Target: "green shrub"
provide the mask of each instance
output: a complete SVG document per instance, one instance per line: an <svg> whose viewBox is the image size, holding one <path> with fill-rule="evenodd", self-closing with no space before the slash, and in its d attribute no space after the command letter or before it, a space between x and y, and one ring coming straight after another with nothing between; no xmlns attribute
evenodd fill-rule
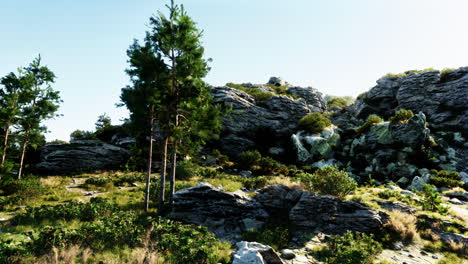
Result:
<svg viewBox="0 0 468 264"><path fill-rule="evenodd" d="M373 263L374 257L382 251L382 247L381 244L373 239L373 235L367 235L363 233L353 233L349 231L341 236L331 236L329 241L327 243L327 247L324 247L321 252L319 252L320 257L325 259L326 263L333 264L369 264Z"/></svg>
<svg viewBox="0 0 468 264"><path fill-rule="evenodd" d="M314 133L319 133L332 124L330 120L320 113L310 113L299 120L298 123L299 127L311 133L316 134Z"/></svg>
<svg viewBox="0 0 468 264"><path fill-rule="evenodd" d="M421 202L421 206L423 207L423 210L427 210L431 211L438 212L441 214L447 214L449 208L442 205L442 200L435 188L435 187L429 184L424 184L422 194L423 198Z"/></svg>
<svg viewBox="0 0 468 264"><path fill-rule="evenodd" d="M277 251L287 247L290 239L290 226L289 221L283 217L279 216L271 216L267 221L261 229L257 230L252 229L248 230L242 236L242 240L249 241L258 242L270 246Z"/></svg>
<svg viewBox="0 0 468 264"><path fill-rule="evenodd" d="M255 150L251 150L253 151L246 151L242 153L241 154L239 160L239 165L244 169L251 169L251 167L258 164L262 157L262 156L259 151Z"/></svg>
<svg viewBox="0 0 468 264"><path fill-rule="evenodd" d="M405 122L414 116L414 114L411 110L401 109L397 111L396 112L390 119L391 123L403 123Z"/></svg>
<svg viewBox="0 0 468 264"><path fill-rule="evenodd" d="M370 115L369 117L368 115L367 121L355 130L359 133L364 133L369 131L370 127L371 127L380 123L384 122L384 120L378 116L376 115Z"/></svg>
<svg viewBox="0 0 468 264"><path fill-rule="evenodd" d="M242 179L242 183L245 188L250 190L263 188L264 187L268 184L268 180L267 177L263 176L257 176L259 177L248 178L244 178Z"/></svg>
<svg viewBox="0 0 468 264"><path fill-rule="evenodd" d="M317 192L321 194L333 195L341 199L342 199L347 195L353 192L356 188L357 184L352 178L348 176L347 172L343 170L339 170L337 167L331 166L326 166L316 171L312 174L305 173L301 178L301 181L305 184L307 188L313 191Z"/></svg>
<svg viewBox="0 0 468 264"><path fill-rule="evenodd" d="M461 176L458 172L452 171L441 170L439 171L435 170L431 170L431 174L433 175L430 180L430 183L440 188L440 187L444 187L449 188L458 187L462 185L461 181L460 183Z"/></svg>
<svg viewBox="0 0 468 264"><path fill-rule="evenodd" d="M445 78L447 74L456 70L457 69L451 68L445 68L441 70L440 73L441 78Z"/></svg>
<svg viewBox="0 0 468 264"><path fill-rule="evenodd" d="M327 108L338 107L343 108L347 106L348 105L348 101L346 99L339 97L335 97L331 99L327 102Z"/></svg>
<svg viewBox="0 0 468 264"><path fill-rule="evenodd" d="M217 162L217 164L224 167L229 165L229 157L225 155L222 154L219 150L215 149L212 152L213 156L216 158Z"/></svg>
<svg viewBox="0 0 468 264"><path fill-rule="evenodd" d="M273 93L269 92L265 92L257 88L248 88L243 86L239 84L229 83L228 83L225 85L242 91L254 97L255 101L258 102L265 101L269 99L273 96Z"/></svg>
<svg viewBox="0 0 468 264"><path fill-rule="evenodd" d="M176 169L176 179L178 179L182 180L191 178L195 176L196 176L196 172L199 166L189 161L181 161L183 162L178 162Z"/></svg>
<svg viewBox="0 0 468 264"><path fill-rule="evenodd" d="M200 167L196 172L197 175L203 178L216 178L221 176L221 174L216 168L206 167Z"/></svg>
<svg viewBox="0 0 468 264"><path fill-rule="evenodd" d="M0 209L2 209L6 206L19 205L23 205L45 193L46 189L42 186L38 177L28 176L22 179L17 179L10 176L8 177L3 177L0 181L0 197L5 196L0 199Z"/></svg>

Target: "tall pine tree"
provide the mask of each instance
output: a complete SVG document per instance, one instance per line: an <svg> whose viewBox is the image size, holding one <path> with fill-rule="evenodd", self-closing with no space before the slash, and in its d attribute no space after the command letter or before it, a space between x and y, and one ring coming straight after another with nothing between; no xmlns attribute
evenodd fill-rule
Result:
<svg viewBox="0 0 468 264"><path fill-rule="evenodd" d="M132 71L127 71L133 80L137 72L148 72L148 77L139 76L132 87L127 87L122 90L122 100L130 110L132 121L137 121L140 116L150 116L150 151L148 164L151 163L152 138L154 133L154 118L158 118L158 123L161 130L161 168L159 198L159 212L163 213L167 170L168 148L170 142L172 146L171 153L170 190L171 202L174 189L178 150L182 149L186 150L195 147L220 130L220 108L211 105L210 88L202 79L208 72L207 61L203 58L204 52L200 39L203 33L196 28L196 24L187 14L182 6L176 6L173 1L166 7L170 10L168 18L161 12L156 16L150 18L151 31L147 33L144 47L135 42L129 51L130 62ZM157 70L149 64L135 64L135 58L141 61L157 61ZM150 90L149 94L155 94L155 99L151 104L148 96L135 96L146 90ZM155 72L164 73L156 80L152 77ZM153 84L143 87L140 83L148 83L147 80L154 80ZM132 100L140 102L132 109ZM147 182L149 182L150 169L149 168Z"/></svg>

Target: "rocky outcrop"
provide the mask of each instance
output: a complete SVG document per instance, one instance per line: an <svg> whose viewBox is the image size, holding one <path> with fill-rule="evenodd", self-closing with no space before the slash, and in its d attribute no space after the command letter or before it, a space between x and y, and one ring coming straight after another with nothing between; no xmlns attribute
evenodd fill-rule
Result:
<svg viewBox="0 0 468 264"><path fill-rule="evenodd" d="M358 117L365 118L371 114L377 114L383 117L387 118L392 115L395 110L403 108L417 112L422 111L427 117L432 127L436 128L451 129L462 131L466 136L468 132L468 106L466 103L468 99L468 67L464 67L451 72L447 73L442 76L439 71L430 71L417 74L411 73L402 77L383 77L377 81L377 85L356 101L354 105L354 110Z"/></svg>
<svg viewBox="0 0 468 264"><path fill-rule="evenodd" d="M268 213L263 208L261 204L251 199L243 194L225 192L208 184L200 184L196 186L176 192L174 196L174 204L173 209L169 216L170 218L188 223L205 226L218 237L232 241L237 241L240 237L241 233L249 229L257 229L261 227L268 217Z"/></svg>
<svg viewBox="0 0 468 264"><path fill-rule="evenodd" d="M386 213L376 210L372 210L365 206L357 202L347 200L343 201L333 196L321 195L315 195L312 193L304 193L299 201L291 210L289 215L289 219L296 228L296 232L301 233L310 233L317 230L330 234L341 234L349 230L357 232L373 233L381 229L384 224L388 221L389 217Z"/></svg>
<svg viewBox="0 0 468 264"><path fill-rule="evenodd" d="M320 111L320 112L325 110L327 106L326 101L323 96L317 89L310 87L291 87L286 90L286 93L303 99L307 102L306 103L314 107L316 112Z"/></svg>
<svg viewBox="0 0 468 264"><path fill-rule="evenodd" d="M77 141L73 141L69 144L51 144L45 145L41 151L41 162L35 165L34 169L37 173L53 175L63 175L97 170L112 169L117 169L127 161L130 156L130 152L123 148L95 140L81 140Z"/></svg>
<svg viewBox="0 0 468 264"><path fill-rule="evenodd" d="M274 95L269 99L261 102L256 102L252 96L242 91L229 87L226 86L213 88L212 92L215 102L223 103L232 107L233 112L228 117L223 120L223 125L224 129L219 143L222 152L236 158L242 152L254 148L267 151L272 148L276 150L285 148L289 146L289 138L292 132L297 129L297 120L309 113L313 111L320 111L320 106L310 105L303 99L294 99L286 96Z"/></svg>
<svg viewBox="0 0 468 264"><path fill-rule="evenodd" d="M351 201L342 201L333 196L317 195L280 185L273 185L258 191L255 197L251 198L239 193L227 193L208 184L200 184L200 185L177 192L174 197L174 205L169 217L173 219L189 223L205 226L219 238L238 242L242 233L250 229L260 229L269 217L286 216L297 231L295 235L302 239L304 234L310 234L317 230L325 233L334 234L344 233L348 230L372 233L379 231L388 220L388 215L383 212L371 209L359 203Z"/></svg>

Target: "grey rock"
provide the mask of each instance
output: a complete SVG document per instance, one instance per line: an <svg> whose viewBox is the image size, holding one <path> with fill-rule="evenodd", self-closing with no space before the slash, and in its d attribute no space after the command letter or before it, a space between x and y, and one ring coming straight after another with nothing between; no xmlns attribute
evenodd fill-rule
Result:
<svg viewBox="0 0 468 264"><path fill-rule="evenodd" d="M268 80L268 84L278 86L283 86L288 85L288 83L280 78L281 77L270 77L269 82Z"/></svg>
<svg viewBox="0 0 468 264"><path fill-rule="evenodd" d="M281 253L281 257L284 259L289 260L293 259L297 256L295 254L292 250L286 249L282 249L280 253Z"/></svg>
<svg viewBox="0 0 468 264"><path fill-rule="evenodd" d="M275 253L271 247L260 244L261 243L253 242L241 241L235 245L239 248L233 255L233 264L283 264L283 263L279 256Z"/></svg>
<svg viewBox="0 0 468 264"><path fill-rule="evenodd" d="M260 144L266 149L274 147L289 147L289 139L291 134L297 127L297 120L314 110L314 106L310 106L303 99L299 100L295 100L286 96L273 96L269 99L260 103L256 103L253 97L246 93L230 87L216 87L212 89L211 93L216 103L223 103L231 106L234 112L222 121L224 129L220 141L220 145L222 152L227 154L232 157L237 157L244 151L255 148L256 144Z"/></svg>
<svg viewBox="0 0 468 264"><path fill-rule="evenodd" d="M263 206L266 210L273 213L278 212L289 212L296 204L304 193L300 190L291 188L283 185L278 184L276 185L269 186L258 191L257 195L253 198Z"/></svg>
<svg viewBox="0 0 468 264"><path fill-rule="evenodd" d="M326 108L326 101L323 96L324 95L317 90L317 89L310 87L291 87L285 92L288 94L296 96L305 100L308 105L310 105L314 106L315 110L318 111L324 111Z"/></svg>
<svg viewBox="0 0 468 264"><path fill-rule="evenodd" d="M401 241L397 241L399 242L395 243L394 248L393 246L394 250L401 250L404 246L402 242Z"/></svg>
<svg viewBox="0 0 468 264"><path fill-rule="evenodd" d="M377 114L387 118L397 109L403 108L412 110L414 112L422 111L426 114L431 125L436 128L451 128L461 131L465 134L468 129L468 106L466 103L468 96L468 67L462 67L442 77L438 71L432 71L419 74L412 74L402 77L385 77L378 80L376 85L362 97L357 99L354 105L354 109L357 115L362 118L366 118L369 114Z"/></svg>
<svg viewBox="0 0 468 264"><path fill-rule="evenodd" d="M451 198L456 198L462 201L467 202L468 202L468 192L447 192L449 193L445 193L444 195Z"/></svg>
<svg viewBox="0 0 468 264"><path fill-rule="evenodd" d="M365 206L357 202L347 200L343 201L333 196L321 195L315 195L311 193L304 193L299 201L291 210L289 214L289 218L292 224L294 224L299 232L311 232L314 230L319 229L325 233L336 234L344 233L348 230L369 233L375 233L382 229L383 225L388 221L389 217L386 213L376 210L372 210Z"/></svg>
<svg viewBox="0 0 468 264"><path fill-rule="evenodd" d="M464 203L460 201L460 200L456 198L453 198L448 201L451 203L457 205L463 205Z"/></svg>
<svg viewBox="0 0 468 264"><path fill-rule="evenodd" d="M252 172L248 170L244 170L240 172L239 175L247 178L251 178L252 176Z"/></svg>
<svg viewBox="0 0 468 264"><path fill-rule="evenodd" d="M417 176L415 177L414 177L408 189L415 191L422 191L422 186L427 183L426 182L422 177Z"/></svg>
<svg viewBox="0 0 468 264"><path fill-rule="evenodd" d="M397 210L405 213L412 214L416 212L417 210L418 209L409 206L401 202L396 201L376 200L372 200L378 203L382 208L388 210L388 211Z"/></svg>
<svg viewBox="0 0 468 264"><path fill-rule="evenodd" d="M95 140L81 140L77 141L73 141L69 144L49 144L44 146L41 150L41 161L35 165L34 170L38 173L45 174L60 175L97 170L112 169L117 169L127 161L130 156L130 152L123 148Z"/></svg>
<svg viewBox="0 0 468 264"><path fill-rule="evenodd" d="M206 183L202 183L194 187L178 191L174 195L174 205L172 210L169 215L169 218L193 224L201 225L205 226L219 238L233 241L240 237L240 234L253 226L261 227L269 216L260 203L242 194L225 192Z"/></svg>

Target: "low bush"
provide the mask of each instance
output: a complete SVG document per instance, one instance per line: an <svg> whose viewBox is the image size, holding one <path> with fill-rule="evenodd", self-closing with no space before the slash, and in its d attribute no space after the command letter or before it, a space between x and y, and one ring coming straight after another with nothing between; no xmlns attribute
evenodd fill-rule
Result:
<svg viewBox="0 0 468 264"><path fill-rule="evenodd" d="M373 239L373 235L367 235L363 233L353 233L349 231L341 236L331 236L326 247L323 247L321 251L318 252L319 258L323 259L326 263L333 264L354 264L358 263L363 264L369 264L373 263L374 257L382 251L382 247L381 244Z"/></svg>
<svg viewBox="0 0 468 264"><path fill-rule="evenodd" d="M335 98L331 98L328 102L327 100L327 108L338 107L343 108L349 105L349 100L348 102L345 98L339 97L333 97Z"/></svg>
<svg viewBox="0 0 468 264"><path fill-rule="evenodd" d="M261 229L257 230L251 229L244 233L242 237L243 240L248 241L258 242L270 246L277 251L287 247L290 239L290 225L288 220L281 216L271 216L267 221Z"/></svg>
<svg viewBox="0 0 468 264"><path fill-rule="evenodd" d="M438 187L443 187L450 188L463 186L462 185L461 181L460 183L461 175L457 172L453 171L439 170L441 171L435 170L431 170L432 178L431 176L430 183Z"/></svg>
<svg viewBox="0 0 468 264"><path fill-rule="evenodd" d="M240 90L254 97L255 101L258 102L265 101L269 99L273 96L273 93L269 92L265 92L257 88L249 88L245 87L242 85L241 84L227 83L226 86Z"/></svg>
<svg viewBox="0 0 468 264"><path fill-rule="evenodd" d="M448 73L450 73L456 70L457 69L451 68L445 68L440 71L440 75L442 79L446 77Z"/></svg>
<svg viewBox="0 0 468 264"><path fill-rule="evenodd" d="M421 194L423 198L421 201L421 205L423 209L423 210L427 210L437 212L441 214L447 214L449 208L445 206L442 205L442 200L438 192L437 192L435 187L429 184L424 184L423 186L423 190Z"/></svg>
<svg viewBox="0 0 468 264"><path fill-rule="evenodd" d="M268 184L268 180L267 177L263 176L257 176L259 177L248 178L244 178L242 179L242 183L245 188L250 190L263 188L264 187Z"/></svg>
<svg viewBox="0 0 468 264"><path fill-rule="evenodd" d="M369 117L368 115L367 121L355 130L359 133L363 133L368 132L371 127L380 123L384 122L384 120L378 116L376 115L370 115Z"/></svg>
<svg viewBox="0 0 468 264"><path fill-rule="evenodd" d="M352 178L348 176L347 172L343 170L339 170L337 167L331 166L326 166L316 171L312 174L305 173L301 178L301 182L303 182L307 188L313 191L317 192L321 194L333 195L341 199L342 199L347 195L353 192L356 188L357 184Z"/></svg>
<svg viewBox="0 0 468 264"><path fill-rule="evenodd" d="M394 115L388 119L392 122L390 123L394 123L394 124L407 122L408 120L414 116L414 114L411 110L401 109L397 111L396 111Z"/></svg>
<svg viewBox="0 0 468 264"><path fill-rule="evenodd" d="M314 134L319 133L332 124L330 120L322 114L320 113L311 113L301 118L298 122L299 127L309 132Z"/></svg>
<svg viewBox="0 0 468 264"><path fill-rule="evenodd" d="M45 193L46 189L42 186L40 182L40 178L31 176L26 177L18 180L18 179L11 177L4 177L0 179L0 209L2 210L8 206L14 206L23 205Z"/></svg>
<svg viewBox="0 0 468 264"><path fill-rule="evenodd" d="M183 162L178 162L176 169L176 179L178 179L182 180L191 178L195 176L196 176L196 172L198 167L199 166L189 161L181 161Z"/></svg>
<svg viewBox="0 0 468 264"><path fill-rule="evenodd" d="M249 170L253 166L258 164L262 157L262 156L259 151L255 150L251 150L253 151L246 151L241 153L239 160L239 164L241 167L241 168Z"/></svg>

